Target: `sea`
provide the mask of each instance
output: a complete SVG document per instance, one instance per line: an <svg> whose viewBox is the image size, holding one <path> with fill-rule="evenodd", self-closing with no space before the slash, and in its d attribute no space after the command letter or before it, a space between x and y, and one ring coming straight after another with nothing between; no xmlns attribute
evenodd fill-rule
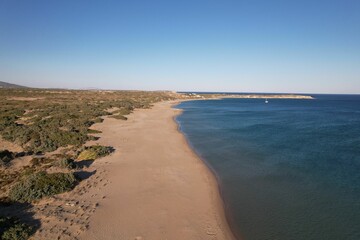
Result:
<svg viewBox="0 0 360 240"><path fill-rule="evenodd" d="M219 185L229 223L234 233L239 239L250 240L360 240L360 95L310 95L316 98L311 100L301 99L268 99L268 104L262 99L234 99L188 101L180 103L176 108L182 109L183 113L176 118L179 127L186 137L190 145L216 175Z"/></svg>

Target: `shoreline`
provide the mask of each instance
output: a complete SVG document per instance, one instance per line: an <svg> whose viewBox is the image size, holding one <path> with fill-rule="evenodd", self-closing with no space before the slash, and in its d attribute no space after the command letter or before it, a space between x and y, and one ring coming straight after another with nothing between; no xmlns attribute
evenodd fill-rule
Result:
<svg viewBox="0 0 360 240"><path fill-rule="evenodd" d="M223 195L222 189L222 185L221 180L219 176L213 167L207 162L205 158L201 157L196 151L196 150L189 140L187 136L181 129L180 124L176 119L177 117L183 113L183 109L178 109L180 113L175 115L173 120L177 124L178 128L178 132L183 135L185 141L188 146L193 152L198 159L203 162L203 163L208 169L208 170L215 180L216 187L217 187L220 199L221 204L220 202L221 207L223 210L225 215L225 219L228 225L234 240L242 240L243 238L235 231L233 230L235 229L234 224L232 220L233 219L229 206L227 205ZM173 108L180 104L181 102L188 101L205 100L203 99L196 99L192 100L181 100L176 103L171 107ZM205 99L208 100L222 100L220 99Z"/></svg>
<svg viewBox="0 0 360 240"><path fill-rule="evenodd" d="M215 184L218 191L219 197L220 210L221 212L221 208L224 213L226 222L231 233L232 239L237 240L242 240L243 238L237 234L236 233L233 229L234 229L231 215L229 207L226 204L224 197L222 192L221 181L218 174L216 172L214 168L207 162L205 158L201 157L196 151L194 147L191 143L187 136L181 129L180 123L176 120L178 116L182 114L184 110L176 108L175 107L185 101L211 100L213 100L211 99L193 99L191 100L179 100L170 107L174 109L175 109L179 112L173 117L173 119L177 126L177 130L183 137L186 144L192 151L194 155L197 159L203 163L208 170L210 175L214 178ZM218 100L219 99L212 99L214 100Z"/></svg>
<svg viewBox="0 0 360 240"><path fill-rule="evenodd" d="M104 196L99 202L96 210L89 220L88 230L79 235L79 239L201 239L236 239L231 229L225 212L226 208L221 193L221 188L215 173L195 152L182 132L175 118L182 113L180 109L172 108L182 102L178 100L156 103L151 109L137 110L129 116L129 121L121 121L107 118L103 123L95 125L94 128L102 131L101 138L95 143L111 145L116 149L115 154L96 161L108 163L97 167L100 172L106 172L108 184L105 188L89 191L93 194ZM150 160L158 158L158 162ZM92 180L88 179L90 186ZM91 194L87 193L85 197Z"/></svg>

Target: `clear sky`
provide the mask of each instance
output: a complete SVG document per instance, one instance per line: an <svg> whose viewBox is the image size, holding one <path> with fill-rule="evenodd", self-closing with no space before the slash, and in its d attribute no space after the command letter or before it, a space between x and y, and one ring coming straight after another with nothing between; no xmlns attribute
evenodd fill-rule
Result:
<svg viewBox="0 0 360 240"><path fill-rule="evenodd" d="M85 0L42 0L0 0L0 80L35 87L124 89L210 91L271 92L324 93L360 93L360 0L249 0L245 1L207 0L160 0L97 1Z"/></svg>

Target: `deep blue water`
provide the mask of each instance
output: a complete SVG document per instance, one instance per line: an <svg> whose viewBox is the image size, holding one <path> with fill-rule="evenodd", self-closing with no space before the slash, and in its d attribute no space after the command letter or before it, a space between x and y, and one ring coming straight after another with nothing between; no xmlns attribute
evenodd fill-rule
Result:
<svg viewBox="0 0 360 240"><path fill-rule="evenodd" d="M262 99L233 99L194 101L184 102L176 107L185 110L177 119L181 129L194 149L208 164L218 176L229 219L235 234L247 240L360 240L360 95L315 95L315 100L270 100L266 105Z"/></svg>

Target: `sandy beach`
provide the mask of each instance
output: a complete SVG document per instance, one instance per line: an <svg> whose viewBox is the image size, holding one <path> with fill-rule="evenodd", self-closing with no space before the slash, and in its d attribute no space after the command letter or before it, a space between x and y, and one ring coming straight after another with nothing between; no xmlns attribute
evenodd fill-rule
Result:
<svg viewBox="0 0 360 240"><path fill-rule="evenodd" d="M107 164L99 164L97 171L106 172L106 186L93 190L101 199L96 210L89 220L88 230L79 236L80 239L172 239L234 239L226 220L222 203L215 178L205 165L193 152L188 145L184 137L178 130L174 118L181 111L171 108L174 102L163 102L157 104L151 109L137 110L129 116L128 121L121 121L109 118L94 127L102 132L99 144L110 145L116 149L115 153L105 158L97 160Z"/></svg>

